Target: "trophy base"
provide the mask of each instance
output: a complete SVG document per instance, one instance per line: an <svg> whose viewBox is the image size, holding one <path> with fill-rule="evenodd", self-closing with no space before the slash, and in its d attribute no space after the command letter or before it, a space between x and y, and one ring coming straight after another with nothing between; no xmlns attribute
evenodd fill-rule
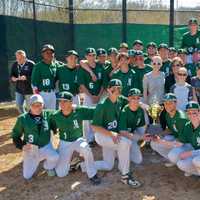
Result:
<svg viewBox="0 0 200 200"><path fill-rule="evenodd" d="M147 128L147 133L149 133L153 135L159 135L163 130L160 124L156 123L157 124L149 124Z"/></svg>

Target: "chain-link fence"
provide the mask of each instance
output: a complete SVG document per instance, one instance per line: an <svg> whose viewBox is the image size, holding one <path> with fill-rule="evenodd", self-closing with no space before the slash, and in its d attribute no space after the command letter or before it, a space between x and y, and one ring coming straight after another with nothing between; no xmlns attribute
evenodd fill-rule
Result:
<svg viewBox="0 0 200 200"><path fill-rule="evenodd" d="M40 58L40 50L42 45L49 42L55 46L57 59L63 60L66 51L72 48L77 50L84 57L84 49L89 46L96 48L102 47L107 49L112 46L118 47L120 42L125 41L131 46L134 39L141 39L146 44L147 42L154 41L158 44L162 42L173 44L179 48L181 39L183 33L187 31L187 22L190 17L196 17L200 20L200 0L190 0L188 5L194 3L194 8L184 8L181 2L184 0L91 0L0 0L0 28L1 26L0 36L0 91L5 91L4 96L0 96L0 101L10 99L8 78L9 71L8 65L14 61L14 54L17 49L24 49L29 57L37 62ZM174 4L175 11L170 10L170 2ZM174 17L170 25L170 16Z"/></svg>

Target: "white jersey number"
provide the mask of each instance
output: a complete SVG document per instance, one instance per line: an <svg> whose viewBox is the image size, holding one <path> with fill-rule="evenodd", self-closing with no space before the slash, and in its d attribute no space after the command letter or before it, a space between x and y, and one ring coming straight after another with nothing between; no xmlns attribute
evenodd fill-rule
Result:
<svg viewBox="0 0 200 200"><path fill-rule="evenodd" d="M69 90L70 86L69 88L69 84L62 84L64 90Z"/></svg>
<svg viewBox="0 0 200 200"><path fill-rule="evenodd" d="M50 84L50 79L43 79L42 83L43 81L43 86L49 86Z"/></svg>
<svg viewBox="0 0 200 200"><path fill-rule="evenodd" d="M28 134L28 143L33 143L34 141L34 137L31 133L29 136Z"/></svg>
<svg viewBox="0 0 200 200"><path fill-rule="evenodd" d="M109 122L108 125L108 130L115 129L117 126L117 120L112 121L114 122Z"/></svg>

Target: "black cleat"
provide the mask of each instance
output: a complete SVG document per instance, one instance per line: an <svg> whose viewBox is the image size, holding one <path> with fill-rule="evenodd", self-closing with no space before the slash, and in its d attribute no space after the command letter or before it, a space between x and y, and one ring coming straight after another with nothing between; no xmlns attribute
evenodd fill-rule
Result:
<svg viewBox="0 0 200 200"><path fill-rule="evenodd" d="M96 175L98 174L94 175L91 179L90 177L90 182L94 185L99 185L101 183L101 179Z"/></svg>

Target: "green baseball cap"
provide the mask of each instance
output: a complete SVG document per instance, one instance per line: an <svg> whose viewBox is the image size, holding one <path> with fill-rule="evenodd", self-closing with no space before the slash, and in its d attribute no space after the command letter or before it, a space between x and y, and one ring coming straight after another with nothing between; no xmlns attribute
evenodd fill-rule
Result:
<svg viewBox="0 0 200 200"><path fill-rule="evenodd" d="M200 108L198 103L194 101L189 101L187 105L186 106L186 110L193 109L198 109L199 111Z"/></svg>
<svg viewBox="0 0 200 200"><path fill-rule="evenodd" d="M108 55L114 54L118 54L118 50L116 48L112 47L110 48L109 48L107 52L108 52Z"/></svg>
<svg viewBox="0 0 200 200"><path fill-rule="evenodd" d="M144 56L144 55L143 51L137 50L135 52L135 56Z"/></svg>
<svg viewBox="0 0 200 200"><path fill-rule="evenodd" d="M96 54L97 52L97 56L103 55L107 55L107 53L105 49L101 48L97 49L97 50Z"/></svg>
<svg viewBox="0 0 200 200"><path fill-rule="evenodd" d="M72 101L73 99L73 95L69 92L63 91L65 92L59 92L57 95L57 99L60 100Z"/></svg>
<svg viewBox="0 0 200 200"><path fill-rule="evenodd" d="M140 40L136 40L133 42L133 46L137 44L142 45L143 47L143 42Z"/></svg>
<svg viewBox="0 0 200 200"><path fill-rule="evenodd" d="M147 48L152 47L157 48L157 44L154 42L149 42L146 47Z"/></svg>
<svg viewBox="0 0 200 200"><path fill-rule="evenodd" d="M78 53L74 50L70 50L68 51L67 52L67 53L65 57L71 56L72 55L76 55L74 56L79 57Z"/></svg>
<svg viewBox="0 0 200 200"><path fill-rule="evenodd" d="M120 46L120 48L124 48L128 49L129 48L127 43L121 43Z"/></svg>
<svg viewBox="0 0 200 200"><path fill-rule="evenodd" d="M128 93L128 97L131 96L142 96L141 91L140 90L136 88L131 88L133 89L130 89Z"/></svg>
<svg viewBox="0 0 200 200"><path fill-rule="evenodd" d="M96 55L96 50L94 48L90 47L88 47L87 49L86 47L85 53L86 55L91 53Z"/></svg>
<svg viewBox="0 0 200 200"><path fill-rule="evenodd" d="M195 18L190 18L188 22L189 25L194 24L198 25L198 20Z"/></svg>
<svg viewBox="0 0 200 200"><path fill-rule="evenodd" d="M110 88L114 86L117 86L122 87L122 83L121 80L117 79L111 79L108 84L108 88Z"/></svg>
<svg viewBox="0 0 200 200"><path fill-rule="evenodd" d="M44 44L41 51L42 53L48 50L52 50L50 51L55 52L55 50L53 46L54 45L49 44L45 44L45 46Z"/></svg>
<svg viewBox="0 0 200 200"><path fill-rule="evenodd" d="M29 100L29 104L31 105L35 103L39 103L44 104L44 101L41 95L37 94L35 94L31 96Z"/></svg>
<svg viewBox="0 0 200 200"><path fill-rule="evenodd" d="M174 47L169 47L169 51L172 52L177 52L177 49Z"/></svg>
<svg viewBox="0 0 200 200"><path fill-rule="evenodd" d="M162 43L158 46L158 50L162 48L167 49L169 49L168 45L166 43Z"/></svg>
<svg viewBox="0 0 200 200"><path fill-rule="evenodd" d="M164 95L163 102L170 101L177 101L177 99L175 95L176 94L170 93L168 93Z"/></svg>
<svg viewBox="0 0 200 200"><path fill-rule="evenodd" d="M134 57L135 55L136 50L132 49L128 50L128 53L129 57Z"/></svg>
<svg viewBox="0 0 200 200"><path fill-rule="evenodd" d="M187 54L187 50L185 49L178 49L177 53L178 51L178 54Z"/></svg>

